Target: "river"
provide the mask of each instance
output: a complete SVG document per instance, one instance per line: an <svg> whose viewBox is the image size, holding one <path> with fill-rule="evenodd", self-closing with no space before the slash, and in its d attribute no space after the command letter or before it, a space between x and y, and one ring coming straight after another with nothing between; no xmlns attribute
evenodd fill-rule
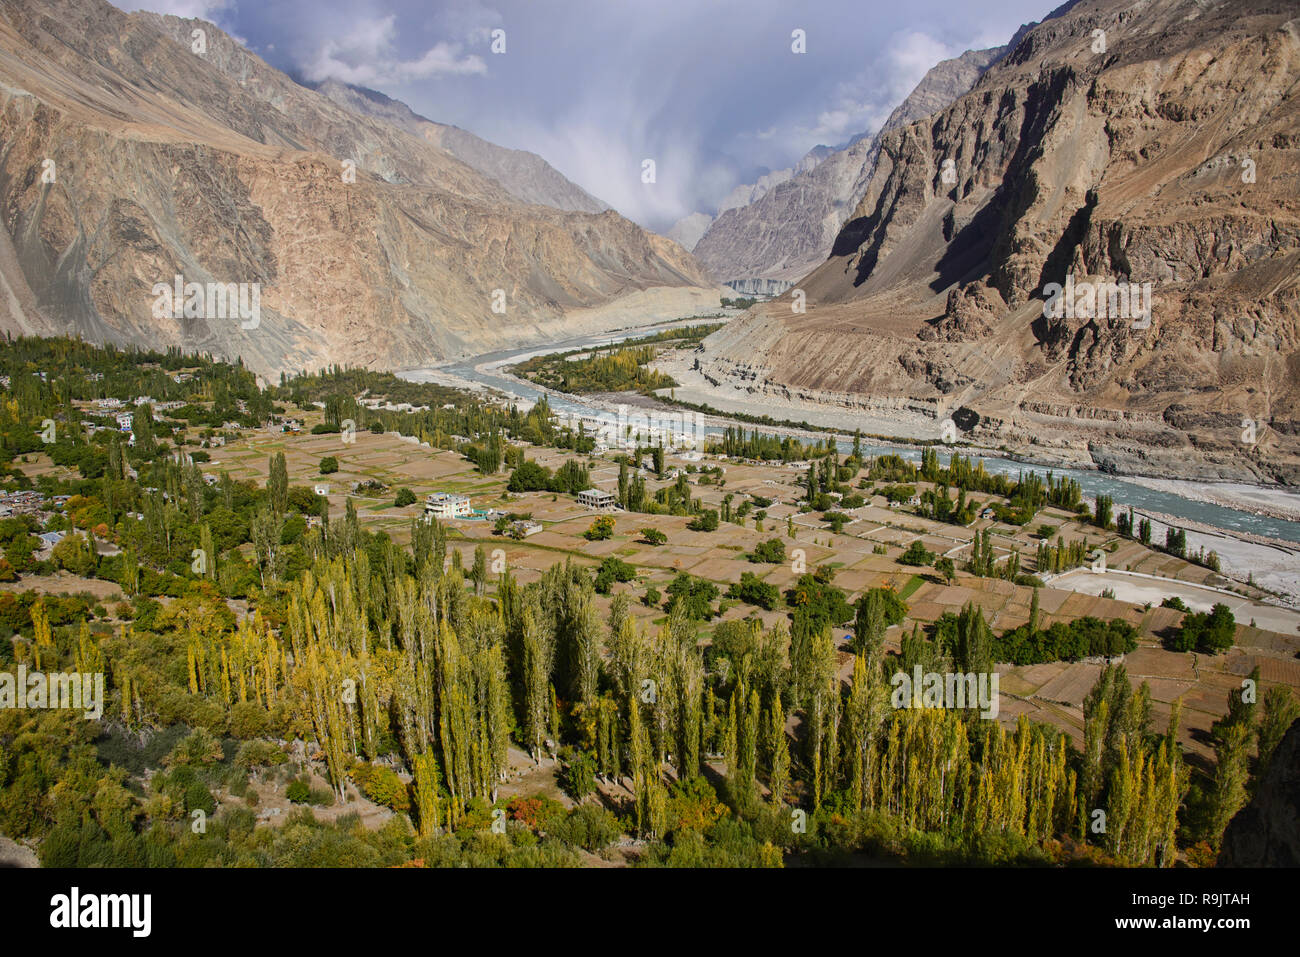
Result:
<svg viewBox="0 0 1300 957"><path fill-rule="evenodd" d="M1116 511L1131 506L1136 512L1152 512L1209 526L1231 533L1246 533L1300 544L1300 523L1192 499L1173 492L1148 488L1119 476L1092 471L1028 464L1003 458L982 457L986 471L1011 475L1030 470L1076 479L1087 498L1110 494L1116 503ZM698 324L709 320L694 319L579 338L541 346L506 350L454 361L432 368L405 370L396 374L411 381L471 382L533 403L544 394L555 411L587 417L617 411L610 403L559 393L502 374L496 370L536 355L607 346L629 338L638 338L675 325ZM913 461L921 461L919 449L889 445L864 443L864 455L897 454ZM840 452L851 452L852 441L840 441ZM719 434L724 426L707 426L708 434ZM761 427L738 422L734 423L750 430Z"/></svg>

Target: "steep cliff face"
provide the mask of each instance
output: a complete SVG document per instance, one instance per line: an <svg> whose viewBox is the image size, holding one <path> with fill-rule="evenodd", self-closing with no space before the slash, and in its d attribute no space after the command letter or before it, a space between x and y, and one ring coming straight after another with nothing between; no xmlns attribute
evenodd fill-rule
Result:
<svg viewBox="0 0 1300 957"><path fill-rule="evenodd" d="M882 136L874 175L827 262L798 282L808 311L794 312L791 298L764 305L706 341L699 364L712 378L753 388L925 399L938 421L960 409L976 440L1021 448L1056 449L1104 468L1191 477L1267 478L1300 483L1300 191L1300 4L1258 0L1236 2L1083 0L1031 30L962 97L939 114ZM1151 306L1149 317L1125 314L1123 297L1089 310L1081 292L1044 313L1055 287L1101 281L1128 284Z"/></svg>
<svg viewBox="0 0 1300 957"><path fill-rule="evenodd" d="M783 290L825 260L840 229L866 188L878 150L880 136L941 109L970 89L983 71L1007 49L1002 47L969 52L934 66L877 133L860 137L842 149L815 148L795 169L782 171L753 186L738 204L733 196L723 203L719 214L693 249L701 264L722 282L742 284L733 288L760 288L753 280L778 282Z"/></svg>
<svg viewBox="0 0 1300 957"><path fill-rule="evenodd" d="M277 72L209 23L126 14L99 0L0 0L0 209L10 244L0 246L0 324L6 330L70 331L95 340L208 350L269 374L338 362L405 368L455 355L586 330L601 308L627 295L659 290L641 298L668 315L717 304L717 291L687 252L609 211L591 214L528 204L448 151L381 118L355 112ZM257 285L261 310L255 323L203 301L188 314L159 316L157 287L180 275L185 282ZM201 53L190 39L196 29L204 32Z"/></svg>
<svg viewBox="0 0 1300 957"><path fill-rule="evenodd" d="M1225 832L1217 865L1223 867L1300 867L1300 721L1293 723L1277 747L1268 770L1251 801L1230 821Z"/></svg>

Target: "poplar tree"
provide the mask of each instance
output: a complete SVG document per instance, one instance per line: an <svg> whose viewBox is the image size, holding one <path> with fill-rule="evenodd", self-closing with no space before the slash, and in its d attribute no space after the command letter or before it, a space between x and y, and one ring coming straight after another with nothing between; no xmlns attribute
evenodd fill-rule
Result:
<svg viewBox="0 0 1300 957"><path fill-rule="evenodd" d="M288 497L289 481L285 454L281 451L274 454L270 460L267 487L271 508L276 515L282 516L288 511Z"/></svg>
<svg viewBox="0 0 1300 957"><path fill-rule="evenodd" d="M540 764L542 749L547 735L550 677L554 654L554 640L552 635L537 623L533 609L526 606L523 612L521 649L522 659L523 734L526 746L536 762Z"/></svg>
<svg viewBox="0 0 1300 957"><path fill-rule="evenodd" d="M765 726L766 751L768 758L768 774L770 795L772 803L779 806L783 803L789 782L790 755L785 727L785 717L779 694L772 696L771 704L767 712L768 719Z"/></svg>

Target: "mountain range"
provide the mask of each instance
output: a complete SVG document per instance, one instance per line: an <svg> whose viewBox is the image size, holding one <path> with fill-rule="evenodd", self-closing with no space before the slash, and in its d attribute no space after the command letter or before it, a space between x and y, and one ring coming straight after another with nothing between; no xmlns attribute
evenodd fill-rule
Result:
<svg viewBox="0 0 1300 957"><path fill-rule="evenodd" d="M718 289L685 249L613 213L532 154L502 149L458 129L428 122L394 100L332 83L311 90L264 62L210 23L147 13L126 14L102 0L0 0L0 210L0 332L80 335L99 342L172 346L234 358L267 375L339 363L402 369L515 343L541 342L661 315L665 318L718 306ZM260 306L256 322L205 307L159 315L159 290L176 280L258 290Z"/></svg>
<svg viewBox="0 0 1300 957"><path fill-rule="evenodd" d="M876 133L862 133L840 148L818 146L805 155L795 167L770 174L753 185L738 187L721 203L718 214L694 243L682 242L714 277L742 293L778 294L825 260L839 231L865 191L882 135L938 111L969 90L985 69L1006 51L1007 47L973 51L934 65ZM692 223L691 229L698 229L700 213L678 224ZM679 240L690 239L690 232L668 233Z"/></svg>
<svg viewBox="0 0 1300 957"><path fill-rule="evenodd" d="M893 415L903 410L930 422L933 435L951 417L965 439L1091 467L1185 478L1248 478L1300 483L1300 110L1300 5L1272 0L1080 0L1030 30L962 96L941 111L882 135L868 188L834 242L830 256L781 298L758 306L703 342L694 364L710 383L733 394ZM1103 281L1149 292L1149 314L1130 318L1118 298L1090 309L1081 289ZM1075 309L1060 308L1061 286L1080 289ZM695 251L707 263L706 236Z"/></svg>

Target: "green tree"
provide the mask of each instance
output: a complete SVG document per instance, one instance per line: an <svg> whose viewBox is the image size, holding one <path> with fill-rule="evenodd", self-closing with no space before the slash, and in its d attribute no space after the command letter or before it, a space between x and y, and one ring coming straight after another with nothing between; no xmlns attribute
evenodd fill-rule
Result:
<svg viewBox="0 0 1300 957"><path fill-rule="evenodd" d="M284 515L288 509L289 482L286 459L284 454L282 450L271 457L269 467L269 475L267 483L267 488L272 509L278 515Z"/></svg>
<svg viewBox="0 0 1300 957"><path fill-rule="evenodd" d="M927 566L934 560L934 554L924 547L924 543L919 539L912 542L904 552L897 560L901 564L912 566Z"/></svg>

